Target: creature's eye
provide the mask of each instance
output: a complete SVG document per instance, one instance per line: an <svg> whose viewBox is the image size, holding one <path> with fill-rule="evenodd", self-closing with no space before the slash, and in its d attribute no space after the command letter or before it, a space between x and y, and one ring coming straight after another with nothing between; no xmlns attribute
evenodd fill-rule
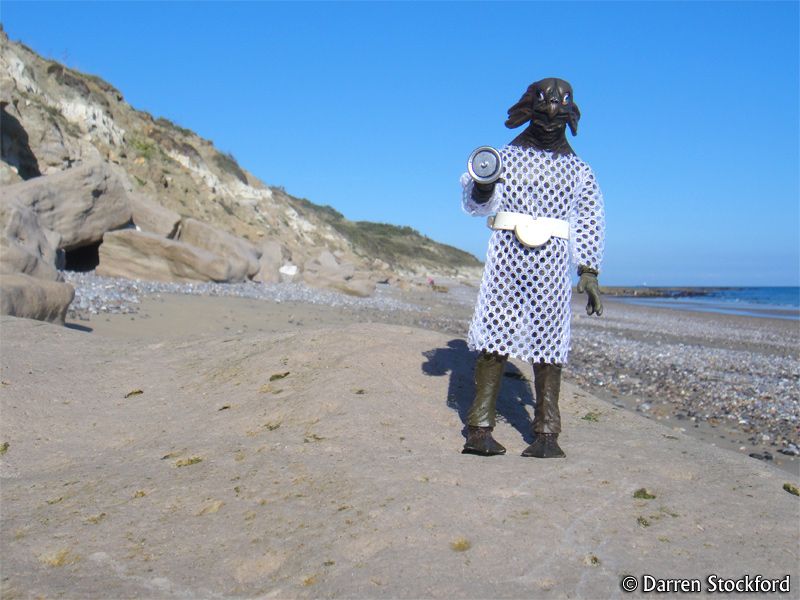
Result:
<svg viewBox="0 0 800 600"><path fill-rule="evenodd" d="M569 103L570 99L570 95L569 93L565 93L562 102L563 105L567 105Z"/></svg>
<svg viewBox="0 0 800 600"><path fill-rule="evenodd" d="M541 90L539 90L537 96L539 101L544 101L545 97L543 91Z"/></svg>

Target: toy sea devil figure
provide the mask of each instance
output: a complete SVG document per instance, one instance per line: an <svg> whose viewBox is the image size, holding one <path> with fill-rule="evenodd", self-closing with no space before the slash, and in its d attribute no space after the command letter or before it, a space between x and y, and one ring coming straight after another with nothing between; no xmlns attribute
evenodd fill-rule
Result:
<svg viewBox="0 0 800 600"><path fill-rule="evenodd" d="M487 148L478 159L471 157L469 172L462 175L463 208L469 215L490 215L488 222L492 232L475 312L469 329L468 348L480 351L475 368L476 396L467 417L467 439L462 452L481 455L505 454L506 449L491 437L495 422L496 403L507 358L512 356L532 363L536 399L533 424L534 441L521 455L543 458L564 457L557 438L562 428L558 404L562 369L567 360L570 340L571 292L570 264L578 267L578 291L588 293L587 314L603 314L597 278L604 245L604 212L602 196L591 168L575 155L566 138L567 126L575 136L580 116L569 82L552 77L531 84L520 100L508 110L507 127L514 129L528 122L528 127L509 144L498 150ZM481 170L496 164L496 175L483 176Z"/></svg>

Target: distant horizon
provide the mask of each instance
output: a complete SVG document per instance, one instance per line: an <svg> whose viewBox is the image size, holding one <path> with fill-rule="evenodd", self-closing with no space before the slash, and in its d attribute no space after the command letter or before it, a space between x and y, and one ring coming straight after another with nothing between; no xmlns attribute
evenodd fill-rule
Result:
<svg viewBox="0 0 800 600"><path fill-rule="evenodd" d="M760 285L756 286L752 285L661 285L639 284L602 284L602 287L639 288L653 288L676 289L796 289L800 290L800 286L788 285Z"/></svg>
<svg viewBox="0 0 800 600"><path fill-rule="evenodd" d="M608 230L600 283L610 287L800 288L800 114L799 3L773 2L601 2L570 5L568 33L554 51L530 53L531 22L565 19L562 6L551 3L217 3L168 3L24 2L4 0L2 22L6 34L42 55L101 78L121 91L129 105L197 132L268 185L339 211L348 219L409 226L432 239L466 251L484 262L489 233L482 221L461 213L458 180L471 149L486 144L501 146L517 134L503 126L506 111L533 79L554 75L571 80L583 117L572 147L595 169L606 200ZM474 52L486 43L497 52Z"/></svg>

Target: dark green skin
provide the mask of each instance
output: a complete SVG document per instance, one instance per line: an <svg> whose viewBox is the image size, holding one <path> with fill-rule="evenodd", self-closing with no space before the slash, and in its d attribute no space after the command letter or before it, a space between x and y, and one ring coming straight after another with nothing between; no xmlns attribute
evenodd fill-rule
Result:
<svg viewBox="0 0 800 600"><path fill-rule="evenodd" d="M581 266L578 270L580 277L577 287L578 294L586 292L588 296L588 302L586 307L586 311L588 315L596 314L597 316L601 316L603 311L603 307L600 294L599 285L596 272L586 267Z"/></svg>

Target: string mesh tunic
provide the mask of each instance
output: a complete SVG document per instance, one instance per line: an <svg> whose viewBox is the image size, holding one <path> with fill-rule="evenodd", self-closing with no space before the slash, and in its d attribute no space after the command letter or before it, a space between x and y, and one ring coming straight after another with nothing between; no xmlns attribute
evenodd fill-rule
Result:
<svg viewBox="0 0 800 600"><path fill-rule="evenodd" d="M469 329L468 348L508 355L531 362L567 363L570 340L571 266L582 265L599 270L604 244L604 210L602 196L591 168L575 155L564 156L540 150L508 145L500 150L503 161L502 182L495 185L493 196L484 204L477 203L470 197L474 183L467 173L461 176L463 209L470 215L483 216L502 211L568 220L570 227L570 240L553 237L537 248L526 247L518 241L513 231L494 230L491 235L476 308Z"/></svg>

